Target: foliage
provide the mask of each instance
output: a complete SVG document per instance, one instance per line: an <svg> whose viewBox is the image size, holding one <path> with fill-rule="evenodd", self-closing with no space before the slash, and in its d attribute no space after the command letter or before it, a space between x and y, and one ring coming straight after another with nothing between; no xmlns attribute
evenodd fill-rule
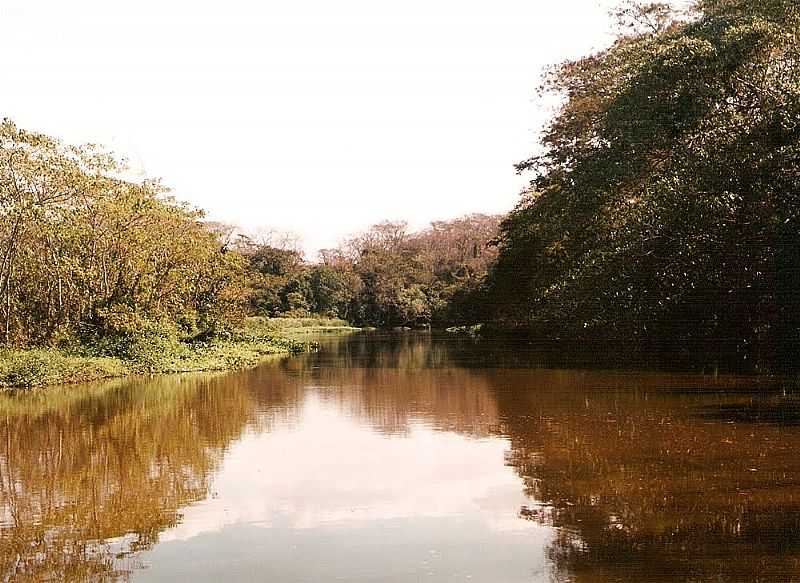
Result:
<svg viewBox="0 0 800 583"><path fill-rule="evenodd" d="M271 333L236 333L250 295L247 258L227 248L219 231L202 221L203 214L166 196L166 190L155 181L133 182L123 179L125 166L95 146L71 147L47 136L22 130L6 119L0 126L0 321L7 349L0 355L0 386L31 386L125 375L134 372L159 372L235 368L253 365L265 354L300 350L300 345ZM278 275L291 266L291 256L270 257L262 253L256 260ZM36 350L13 350L31 346L44 347Z"/></svg>
<svg viewBox="0 0 800 583"><path fill-rule="evenodd" d="M519 165L519 170L533 173L530 190L501 226L499 261L492 274L490 301L495 321L507 326L523 326L550 335L603 335L735 338L740 346L774 346L776 340L795 340L800 324L800 252L798 161L800 157L800 86L798 44L800 11L794 1L768 0L755 4L741 0L701 0L692 18L664 22L662 8L644 9L638 15L656 17L656 26L635 26L606 51L555 68L543 88L563 96L565 103L544 134L542 152Z"/></svg>
<svg viewBox="0 0 800 583"><path fill-rule="evenodd" d="M252 318L244 321L242 327L203 341L178 341L176 329L162 324L147 323L135 326L135 330L100 336L94 343L66 345L60 349L6 350L0 351L0 388L19 387L26 388L65 383L75 383L139 373L163 373L239 369L255 366L267 355L303 352L310 344L288 338L274 325Z"/></svg>
<svg viewBox="0 0 800 583"><path fill-rule="evenodd" d="M435 222L419 233L408 233L405 223L386 222L373 226L369 231L348 241L337 254L328 254L328 263L357 275L359 284L354 290L349 313L351 321L372 326L395 326L438 325L469 322L473 314L466 307L480 300L480 291L489 266L495 258L495 250L487 245L497 232L500 217L484 215L470 215L455 220Z"/></svg>
<svg viewBox="0 0 800 583"><path fill-rule="evenodd" d="M203 214L167 197L165 189L156 181L133 182L122 179L125 166L95 146L72 147L38 133L24 131L7 120L0 124L0 324L7 345L49 344L78 335L92 335L105 328L107 315L127 310L128 316L156 322L185 322L196 333L215 331L240 317L246 294L243 286L244 262L238 254L224 253L217 236L201 220Z"/></svg>
<svg viewBox="0 0 800 583"><path fill-rule="evenodd" d="M302 319L315 315L348 321L363 326L406 326L469 322L475 316L474 303L481 298L482 282L496 252L487 245L497 232L499 216L471 215L454 220L434 222L422 232L410 233L403 222L383 222L348 240L337 249L320 251L321 262L314 264L305 263L299 251L275 247L272 242L258 242L249 237L240 237L234 248L249 262L250 306L253 313L265 316L285 316Z"/></svg>
<svg viewBox="0 0 800 583"><path fill-rule="evenodd" d="M361 281L355 274L347 270L337 269L329 265L323 264L312 266L308 275L308 291L310 298L309 305L313 313L325 315L334 318L342 318L346 319L350 316L351 304L361 288Z"/></svg>

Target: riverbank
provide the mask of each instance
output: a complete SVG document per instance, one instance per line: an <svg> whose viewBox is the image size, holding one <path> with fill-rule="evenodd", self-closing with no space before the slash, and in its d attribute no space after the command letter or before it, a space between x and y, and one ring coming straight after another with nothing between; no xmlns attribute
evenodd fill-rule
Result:
<svg viewBox="0 0 800 583"><path fill-rule="evenodd" d="M242 327L219 337L201 342L177 342L163 341L149 342L147 349L130 351L124 356L98 354L96 349L78 344L60 348L39 348L23 350L6 349L0 351L0 389L27 388L76 383L141 374L154 374L245 369L255 366L269 355L290 354L307 351L314 344L301 338L307 333L320 330L349 332L356 330L343 321L318 319L289 319L247 318Z"/></svg>
<svg viewBox="0 0 800 583"><path fill-rule="evenodd" d="M268 326L288 336L295 336L303 334L318 333L351 333L363 330L363 328L351 326L347 321L335 318L315 317L300 317L296 318L286 317L269 318L259 317L248 318L252 325Z"/></svg>

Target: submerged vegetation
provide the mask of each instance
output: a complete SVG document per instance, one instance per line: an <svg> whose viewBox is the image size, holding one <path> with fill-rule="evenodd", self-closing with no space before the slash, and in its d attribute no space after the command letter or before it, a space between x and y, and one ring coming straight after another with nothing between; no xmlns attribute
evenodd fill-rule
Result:
<svg viewBox="0 0 800 583"><path fill-rule="evenodd" d="M73 355L57 349L47 349L17 350L5 350L0 353L0 387L31 387L68 382L80 382L122 376L130 373L130 369L121 359L110 357L89 357Z"/></svg>

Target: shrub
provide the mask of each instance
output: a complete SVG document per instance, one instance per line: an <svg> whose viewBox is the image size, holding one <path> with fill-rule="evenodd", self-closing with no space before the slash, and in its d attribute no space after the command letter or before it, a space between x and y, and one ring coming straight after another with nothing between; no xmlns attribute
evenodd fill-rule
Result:
<svg viewBox="0 0 800 583"><path fill-rule="evenodd" d="M98 312L98 325L91 337L85 342L90 352L96 355L116 357L131 362L138 368L149 371L167 368L168 363L186 351L180 340L179 325L153 321L142 316L127 306L116 306Z"/></svg>

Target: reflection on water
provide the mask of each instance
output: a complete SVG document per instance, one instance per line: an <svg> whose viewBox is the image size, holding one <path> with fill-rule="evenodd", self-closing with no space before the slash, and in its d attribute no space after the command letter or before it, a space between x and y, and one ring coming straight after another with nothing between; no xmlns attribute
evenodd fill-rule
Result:
<svg viewBox="0 0 800 583"><path fill-rule="evenodd" d="M205 379L187 377L54 390L46 394L38 393L1 399L0 458L2 509L1 566L5 580L78 579L116 576L130 554L155 544L160 533L178 524L180 507L205 497L209 478L220 463L226 446L239 436L253 413L247 393L237 389L224 396Z"/></svg>
<svg viewBox="0 0 800 583"><path fill-rule="evenodd" d="M158 377L0 397L0 575L5 580L231 580L318 581L787 581L800 577L800 402L774 381L737 377L546 369L540 355L526 354L517 346L411 333L325 338L320 352L268 363L255 370L235 374Z"/></svg>

